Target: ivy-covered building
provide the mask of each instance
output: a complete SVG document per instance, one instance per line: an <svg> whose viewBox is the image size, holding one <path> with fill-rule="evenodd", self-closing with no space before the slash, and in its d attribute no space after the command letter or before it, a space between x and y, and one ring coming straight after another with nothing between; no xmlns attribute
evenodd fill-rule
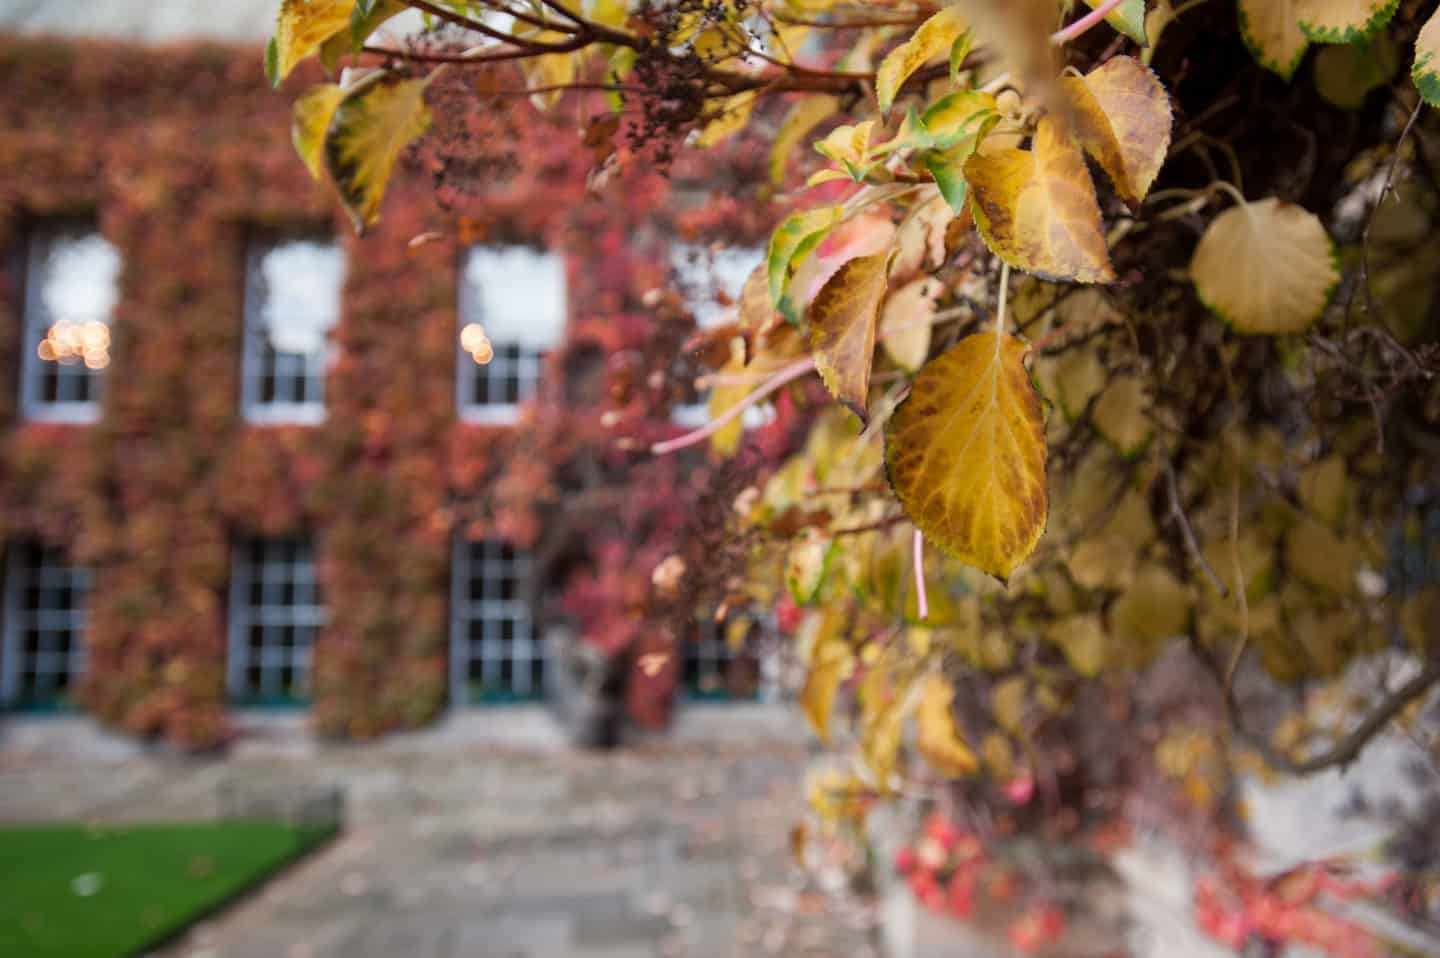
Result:
<svg viewBox="0 0 1440 958"><path fill-rule="evenodd" d="M435 133L435 145L412 156L376 230L356 238L325 188L312 182L289 144L290 93L266 87L259 54L273 3L37 3L0 1L0 538L4 547L0 705L9 710L78 706L136 734L201 746L225 739L233 707L280 703L305 704L324 733L362 737L430 721L450 707L542 696L556 667L552 625L561 620L602 650L672 650L641 682L651 696L753 694L755 666L706 629L677 644L642 618L651 571L686 525L692 461L648 463L640 492L608 503L576 475L620 476L638 457L613 451L616 418L658 437L696 420L698 398L654 377L616 374L616 355L643 366L649 351L683 342L691 322L716 323L758 251L712 244L749 228L699 209L677 221L672 182L645 174L600 198L585 193L588 156L573 125L528 111ZM523 162L492 170L468 170L474 139L500 133ZM666 335L653 334L655 291L678 287L690 301Z"/></svg>

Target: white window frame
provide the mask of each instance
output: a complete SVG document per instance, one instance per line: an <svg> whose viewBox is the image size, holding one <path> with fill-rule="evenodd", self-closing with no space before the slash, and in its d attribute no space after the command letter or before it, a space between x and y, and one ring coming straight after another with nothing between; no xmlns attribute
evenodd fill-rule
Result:
<svg viewBox="0 0 1440 958"><path fill-rule="evenodd" d="M518 245L496 246L476 245L465 251L460 265L457 301L458 331L475 322L485 330L494 354L487 365L480 365L456 340L456 392L457 414L464 423L508 425L517 421L521 404L533 398L539 389L546 352L560 345L568 325L568 296L565 259L562 255ZM550 304L551 315L526 318L527 303L486 304L478 275L488 268L502 270L507 260L515 270L523 267L527 260L553 274L551 280L558 289L558 300ZM513 374L517 382L517 402L480 402L473 399L481 377L496 380ZM501 315L486 315L504 309Z"/></svg>
<svg viewBox="0 0 1440 958"><path fill-rule="evenodd" d="M544 695L547 671L555 666L546 638L538 634L530 603L533 569L532 557L526 552L497 539L469 540L459 535L454 542L451 567L450 635L450 703L455 709L484 703L483 690L489 682L497 690L496 701L537 699ZM471 663L479 664L482 697L472 696ZM470 587L477 560L480 564L481 597L471 598ZM514 582L511 598L504 597L506 577ZM477 640L471 638L471 625L478 625L483 635ZM507 661L511 672L508 684L502 675ZM503 634L507 622L512 633L508 639Z"/></svg>
<svg viewBox="0 0 1440 958"><path fill-rule="evenodd" d="M765 262L765 251L757 247L730 247L714 250L703 244L682 243L671 246L670 265L686 296L698 330L710 329L734 319L734 310L715 303L715 293L723 292L738 303L743 283L755 266ZM676 404L671 407L671 421L676 425L692 429L701 427L709 421L709 390L699 390L697 402ZM774 417L763 404L749 408L740 418L745 429L763 425ZM738 286L732 289L724 281L735 277L726 275L727 269L718 267L727 260L747 266Z"/></svg>
<svg viewBox="0 0 1440 958"><path fill-rule="evenodd" d="M28 543L17 543L7 551L4 589L3 640L0 644L0 705L7 707L45 707L60 703L61 696L72 691L84 672L87 658L85 638L91 577L90 569L67 562L61 550ZM72 600L67 607L23 609L23 594L33 581L39 590L68 590ZM39 642L40 646L33 654L25 650L24 634L32 628L37 631L61 634L60 648L56 648L54 639ZM22 698L25 671L33 672L38 687L41 675L48 677L46 696ZM59 690L54 677L65 675L64 690Z"/></svg>
<svg viewBox="0 0 1440 958"><path fill-rule="evenodd" d="M327 335L339 324L340 297L346 265L343 250L334 239L326 237L259 237L247 245L246 259L240 405L243 417L249 423L259 425L318 425L325 421L328 369L333 351L328 344L318 352L308 353L283 352L274 348L264 315L268 293L264 275L264 259L272 251L293 244L313 244L334 250L341 258L340 287L335 290L334 318L326 328ZM287 384L301 377L305 398L301 400L266 401L261 398L261 385L264 378L280 376L277 366L284 366ZM304 371L297 374L293 368L299 363Z"/></svg>
<svg viewBox="0 0 1440 958"><path fill-rule="evenodd" d="M313 662L315 643L329 618L319 579L312 540L300 538L254 539L238 543L232 549L229 597L227 665L227 694L230 701L244 706L284 700L300 705L313 699ZM292 629L290 644L262 640L258 650L250 645L250 631L254 626L266 630ZM314 600L306 604L296 600L293 593L298 584L310 587ZM262 598L258 605L251 601L251 588L257 570L261 578ZM274 601L265 593L288 587L292 593L291 602ZM248 671L257 666L261 673L258 686L252 688ZM295 630L309 630L309 641L297 642ZM290 690L280 686L287 668L292 677ZM282 566L275 552L284 551L285 576L275 573ZM308 577L295 575L296 567L309 567ZM297 684L302 692L296 696L290 692ZM251 561L257 551L261 553L257 564Z"/></svg>
<svg viewBox="0 0 1440 958"><path fill-rule="evenodd" d="M93 226L70 223L43 224L30 231L27 241L22 313L20 388L20 410L22 418L28 421L85 424L98 421L107 378L105 369L94 370L84 366L57 366L56 375L64 379L83 378L89 382L90 398L82 400L44 400L38 394L41 381L47 370L37 351L53 323L62 317L52 317L44 300L45 268L51 261L50 249L59 239L95 237L106 240ZM103 321L113 330L113 303ZM112 299L118 299L118 275L112 280L117 284Z"/></svg>

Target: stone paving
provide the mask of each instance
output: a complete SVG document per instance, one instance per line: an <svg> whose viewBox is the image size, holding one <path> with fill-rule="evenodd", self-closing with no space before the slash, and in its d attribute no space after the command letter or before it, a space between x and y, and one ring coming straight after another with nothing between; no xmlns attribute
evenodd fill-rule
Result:
<svg viewBox="0 0 1440 958"><path fill-rule="evenodd" d="M367 747L306 745L240 749L226 759L196 760L115 750L77 754L33 736L24 743L0 739L0 821L185 819L211 817L224 783L344 786L348 828L336 842L157 954L156 958L635 958L643 956L875 956L873 912L855 899L838 902L815 889L789 859L788 832L801 807L800 781L808 756L795 742L655 742L608 753L583 753L555 747L520 749L453 736Z"/></svg>

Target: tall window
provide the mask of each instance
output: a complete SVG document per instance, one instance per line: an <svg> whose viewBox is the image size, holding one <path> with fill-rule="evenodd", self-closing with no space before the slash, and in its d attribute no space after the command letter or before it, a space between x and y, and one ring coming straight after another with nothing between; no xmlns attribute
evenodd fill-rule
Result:
<svg viewBox="0 0 1440 958"><path fill-rule="evenodd" d="M71 224L37 228L29 237L24 302L24 335L21 377L21 411L26 418L53 421L89 422L97 418L104 371L110 363L111 317L117 298L121 261L118 251L93 229Z"/></svg>
<svg viewBox="0 0 1440 958"><path fill-rule="evenodd" d="M696 244L682 244L671 248L671 265L681 290L684 294L700 330L711 329L733 320L736 314L734 306L738 301L745 283L754 269L764 261L764 251L752 248L726 248L715 250ZM702 425L708 420L708 393L701 390L693 402L677 405L672 410L672 419L678 424L691 427ZM753 407L742 420L746 425L753 426L765 422L765 415Z"/></svg>
<svg viewBox="0 0 1440 958"><path fill-rule="evenodd" d="M90 571L69 564L61 550L24 544L11 549L7 564L4 594L4 639L0 654L0 701L9 706L42 707L61 703L85 667L84 639L86 599L90 584Z"/></svg>
<svg viewBox="0 0 1440 958"><path fill-rule="evenodd" d="M531 397L538 386L544 354L562 341L566 322L566 280L563 260L559 256L522 247L474 247L464 258L459 295L460 343L457 380L460 417L475 422L513 422L520 404Z"/></svg>
<svg viewBox="0 0 1440 958"><path fill-rule="evenodd" d="M342 250L332 241L290 240L254 244L248 253L245 304L245 339L242 366L242 410L249 421L279 423L317 423L325 418L325 374L330 352L327 337L338 321L345 266Z"/></svg>
<svg viewBox="0 0 1440 958"><path fill-rule="evenodd" d="M310 542L303 540L259 540L243 544L235 550L230 593L228 683L230 698L241 703L268 704L305 701L310 697L312 649L319 630L325 623L326 615L318 583Z"/></svg>
<svg viewBox="0 0 1440 958"><path fill-rule="evenodd" d="M542 693L546 654L541 641L536 638L529 597L531 568L530 555L503 542L492 540L470 542L457 541L452 569L451 636L451 701L457 704L538 697Z"/></svg>

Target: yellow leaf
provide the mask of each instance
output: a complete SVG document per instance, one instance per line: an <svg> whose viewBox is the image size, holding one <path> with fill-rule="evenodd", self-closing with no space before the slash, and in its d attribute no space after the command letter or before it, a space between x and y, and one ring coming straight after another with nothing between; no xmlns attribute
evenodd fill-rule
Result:
<svg viewBox="0 0 1440 958"><path fill-rule="evenodd" d="M1098 614L1076 614L1057 620L1050 625L1046 634L1049 640L1061 649L1070 665L1081 675L1092 678L1098 676L1108 664L1108 642L1102 621Z"/></svg>
<svg viewBox="0 0 1440 958"><path fill-rule="evenodd" d="M754 388L743 379L746 373L743 347L737 342L733 344L731 358L718 371L719 375L730 379L711 389L707 405L707 412L711 420L718 418L745 399ZM737 416L710 436L710 448L719 457L732 456L738 448L743 432L743 417Z"/></svg>
<svg viewBox="0 0 1440 958"><path fill-rule="evenodd" d="M858 181L863 179L870 165L871 142L876 120L867 120L857 124L840 126L831 131L826 137L814 144L814 148L823 155L842 166L849 177Z"/></svg>
<svg viewBox="0 0 1440 958"><path fill-rule="evenodd" d="M1271 198L1230 208L1215 218L1202 237L1190 265L1190 273L1201 301L1242 333L1270 334L1301 333L1319 318L1340 278L1334 247L1319 218L1298 206Z"/></svg>
<svg viewBox="0 0 1440 958"><path fill-rule="evenodd" d="M423 99L428 79L404 79L377 71L348 92L335 112L325 146L326 165L358 233L378 219L380 205L395 165L404 149L428 129L432 117Z"/></svg>
<svg viewBox="0 0 1440 958"><path fill-rule="evenodd" d="M779 185L784 179L786 164L795 147L817 126L839 109L838 99L830 95L804 96L789 109L775 135L770 156L770 175L772 183Z"/></svg>
<svg viewBox="0 0 1440 958"><path fill-rule="evenodd" d="M979 764L974 754L961 737L956 727L951 707L955 693L949 681L939 674L933 674L925 678L917 711L917 750L933 769L944 775L955 777L974 774L978 770Z"/></svg>
<svg viewBox="0 0 1440 958"><path fill-rule="evenodd" d="M853 657L840 631L841 622L838 614L828 611L820 625L815 647L812 651L804 685L800 697L802 709L818 737L824 742L829 742L829 724L836 693L852 667Z"/></svg>
<svg viewBox="0 0 1440 958"><path fill-rule="evenodd" d="M886 300L882 309L879 334L884 351L896 364L909 371L918 370L925 362L931 345L932 321L936 306L935 300L943 290L943 285L933 277L922 276L892 293Z"/></svg>
<svg viewBox="0 0 1440 958"><path fill-rule="evenodd" d="M972 155L965 164L976 224L989 249L1013 267L1045 277L1089 283L1114 281L1115 275L1109 259L1098 202L1080 149L1063 133L1055 117L1042 117L1030 152L1011 148Z"/></svg>
<svg viewBox="0 0 1440 958"><path fill-rule="evenodd" d="M1155 641L1170 638L1183 632L1188 623L1193 596L1164 566L1150 562L1137 572L1134 583L1115 601L1110 610L1111 624L1118 636L1134 640Z"/></svg>
<svg viewBox="0 0 1440 958"><path fill-rule="evenodd" d="M544 111L555 105L564 94L564 89L555 89L575 81L577 61L575 53L556 53L526 58L519 61L527 87L544 91L532 94L529 99L536 110ZM556 43L569 39L568 35L557 31L543 30L528 38L543 43Z"/></svg>
<svg viewBox="0 0 1440 958"><path fill-rule="evenodd" d="M1440 107L1440 10L1437 10L1423 26L1416 39L1412 78L1423 99L1433 107Z"/></svg>
<svg viewBox="0 0 1440 958"><path fill-rule="evenodd" d="M1122 375L1113 378L1105 388L1095 405L1092 415L1092 420L1097 430L1107 439L1113 443L1122 455L1131 457L1138 453L1148 440L1152 432L1149 414L1151 401L1143 380L1139 376Z"/></svg>
<svg viewBox="0 0 1440 958"><path fill-rule="evenodd" d="M1309 39L1323 43L1351 43L1368 37L1389 22L1398 7L1398 0L1294 0L1299 27Z"/></svg>
<svg viewBox="0 0 1440 958"><path fill-rule="evenodd" d="M324 84L310 89L296 101L293 108L292 131L292 141L296 150L314 179L320 180L323 170L323 152L326 134L338 106L345 95L345 91L337 84Z"/></svg>
<svg viewBox="0 0 1440 958"><path fill-rule="evenodd" d="M877 253L849 260L824 285L810 307L811 344L818 371L832 395L849 408L864 422L868 419L867 407L869 383L881 303L888 287L887 271L888 253Z"/></svg>
<svg viewBox="0 0 1440 958"><path fill-rule="evenodd" d="M886 428L886 461L890 482L908 515L931 541L958 558L1004 581L1034 550L1045 528L1048 510L1043 410L1022 361L1028 347L1014 337L984 333L971 335L926 365L914 379L909 397L896 410Z"/></svg>
<svg viewBox="0 0 1440 958"><path fill-rule="evenodd" d="M1010 780L1014 773L1014 750L1003 733L992 731L982 739L981 754L990 776L997 781L1004 782Z"/></svg>
<svg viewBox="0 0 1440 958"><path fill-rule="evenodd" d="M1057 405L1068 420L1074 421L1084 414L1091 400L1105 387L1109 374L1096 352L1089 349L1069 349L1057 356L1045 358L1037 363L1035 369L1036 379L1045 395Z"/></svg>
<svg viewBox="0 0 1440 958"><path fill-rule="evenodd" d="M1018 734L1023 724L1025 713L1027 683L1023 677L1016 676L1007 679L997 684L991 692L991 709L997 724L1003 729L1012 733Z"/></svg>
<svg viewBox="0 0 1440 958"><path fill-rule="evenodd" d="M1297 484L1297 491L1300 502L1310 511L1332 526L1338 526L1344 514L1346 503L1346 490L1347 472L1344 458L1339 455L1333 455L1309 465L1300 472Z"/></svg>
<svg viewBox="0 0 1440 958"><path fill-rule="evenodd" d="M1152 185L1168 153L1171 131L1171 108L1164 88L1149 69L1133 57L1117 56L1082 78L1068 77L1062 81L1072 112L1075 134L1081 146L1090 153L1107 173L1120 196L1133 207L1137 207Z"/></svg>
<svg viewBox="0 0 1440 958"><path fill-rule="evenodd" d="M275 69L276 79L283 79L291 73L297 64L315 52L319 47L336 34L349 31L354 0L282 0L278 13L275 37L276 59Z"/></svg>
<svg viewBox="0 0 1440 958"><path fill-rule="evenodd" d="M1352 594L1356 589L1356 576L1365 554L1360 542L1354 538L1343 538L1322 522L1305 516L1286 534L1285 553L1288 570L1303 580L1318 588L1342 595Z"/></svg>
<svg viewBox="0 0 1440 958"><path fill-rule="evenodd" d="M1308 47L1308 41L1297 22L1295 0L1238 0L1239 21L1244 42L1261 65L1287 80L1291 78L1298 67Z"/></svg>
<svg viewBox="0 0 1440 958"><path fill-rule="evenodd" d="M954 7L944 7L919 27L909 39L892 50L883 60L876 74L877 99L882 113L888 111L898 91L915 71L929 61L949 52L954 43L966 29L964 20Z"/></svg>
<svg viewBox="0 0 1440 958"><path fill-rule="evenodd" d="M757 97L751 90L730 96L724 100L718 112L701 131L695 142L701 148L711 147L727 139L741 131L750 119Z"/></svg>

